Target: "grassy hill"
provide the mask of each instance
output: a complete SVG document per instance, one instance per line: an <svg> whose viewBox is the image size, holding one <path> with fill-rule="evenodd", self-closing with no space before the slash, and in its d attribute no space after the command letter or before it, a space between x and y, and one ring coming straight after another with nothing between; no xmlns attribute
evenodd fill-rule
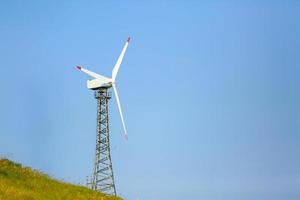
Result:
<svg viewBox="0 0 300 200"><path fill-rule="evenodd" d="M6 159L0 159L0 200L121 200L121 198L112 196L107 196L101 193L93 191L87 188L82 186L78 186L66 183L52 179L48 176L42 173L27 167L22 167L22 165L13 162Z"/></svg>

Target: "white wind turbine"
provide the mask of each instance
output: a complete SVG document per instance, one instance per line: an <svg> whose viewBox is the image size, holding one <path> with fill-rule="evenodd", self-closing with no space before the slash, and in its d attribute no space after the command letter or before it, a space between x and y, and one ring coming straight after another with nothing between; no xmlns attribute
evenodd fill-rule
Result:
<svg viewBox="0 0 300 200"><path fill-rule="evenodd" d="M127 130L126 128L123 115L119 97L118 94L115 82L116 81L116 77L118 72L124 56L129 43L131 39L130 37L129 37L126 42L118 59L112 71L112 77L110 78L104 76L91 71L86 69L81 66L77 66L77 70L78 69L85 73L94 78L95 79L89 80L87 80L87 88L94 90L96 90L100 88L108 88L106 89L113 87L120 115L124 131L124 136L127 140L128 138Z"/></svg>

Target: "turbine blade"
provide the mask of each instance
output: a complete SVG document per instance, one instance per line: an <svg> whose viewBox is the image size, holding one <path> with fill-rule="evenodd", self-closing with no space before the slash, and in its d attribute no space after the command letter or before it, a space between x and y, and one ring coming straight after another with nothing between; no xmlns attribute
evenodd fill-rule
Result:
<svg viewBox="0 0 300 200"><path fill-rule="evenodd" d="M110 79L106 77L91 71L84 68L80 66L77 66L77 69L85 73L94 78L103 80L104 81L108 81L106 82L110 81Z"/></svg>
<svg viewBox="0 0 300 200"><path fill-rule="evenodd" d="M115 84L111 85L113 86L114 91L118 107L120 114L121 119L124 131L124 136L127 141L128 137L128 136L124 120L122 111L119 98L117 90Z"/></svg>
<svg viewBox="0 0 300 200"><path fill-rule="evenodd" d="M116 77L118 72L124 56L129 43L131 39L129 36L125 44L119 57L113 69L112 74L112 78L114 81Z"/></svg>

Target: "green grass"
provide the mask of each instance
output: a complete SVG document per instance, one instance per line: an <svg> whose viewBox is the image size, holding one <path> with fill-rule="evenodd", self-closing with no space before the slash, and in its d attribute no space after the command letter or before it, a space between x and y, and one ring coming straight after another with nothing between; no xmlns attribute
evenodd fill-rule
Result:
<svg viewBox="0 0 300 200"><path fill-rule="evenodd" d="M94 191L82 186L78 186L62 182L51 178L45 174L27 167L22 167L22 165L18 164L6 159L0 159L0 200L122 200L121 198L113 196L107 196L101 193Z"/></svg>

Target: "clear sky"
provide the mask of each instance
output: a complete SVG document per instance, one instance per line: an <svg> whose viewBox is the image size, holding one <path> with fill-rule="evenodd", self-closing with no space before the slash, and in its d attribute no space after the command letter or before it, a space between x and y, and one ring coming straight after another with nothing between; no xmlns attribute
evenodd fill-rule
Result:
<svg viewBox="0 0 300 200"><path fill-rule="evenodd" d="M93 92L86 88L87 76L74 69L78 64L110 77L112 68L128 36L132 36L132 42L128 49L117 78L117 83L129 134L128 143L123 139L121 123L114 97L110 102L112 156L116 182L117 192L127 200L180 200L184 199L225 200L300 200L300 1L258 1L137 1L102 3L98 1L0 1L0 58L1 62L0 85L0 154L27 165L41 170L59 179L74 183L83 183L92 171L95 145L96 113L96 103Z"/></svg>

